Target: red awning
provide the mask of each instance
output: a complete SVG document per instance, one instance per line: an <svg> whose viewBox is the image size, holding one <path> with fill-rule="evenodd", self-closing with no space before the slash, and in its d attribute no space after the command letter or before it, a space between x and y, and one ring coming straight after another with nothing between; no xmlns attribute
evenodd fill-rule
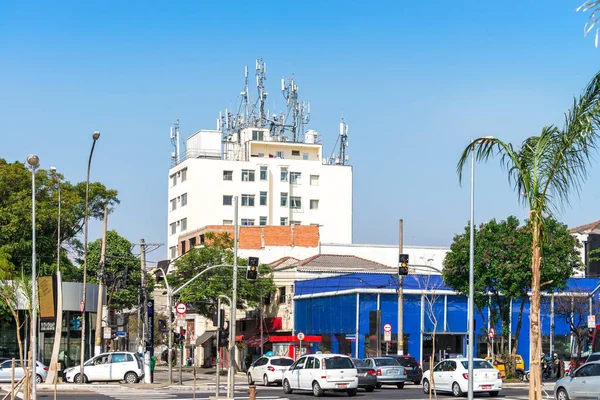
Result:
<svg viewBox="0 0 600 400"><path fill-rule="evenodd" d="M237 337L236 335L235 341L238 342L242 342L244 339L244 335L238 335Z"/></svg>
<svg viewBox="0 0 600 400"><path fill-rule="evenodd" d="M271 343L272 342L299 342L299 339L295 336L276 336L272 335L270 338ZM311 336L309 335L305 335L304 339L301 341L306 342L322 342L322 337L318 335Z"/></svg>
<svg viewBox="0 0 600 400"><path fill-rule="evenodd" d="M262 336L258 335L257 336L253 336L246 339L245 342L248 347L259 347L269 341L269 335L263 335L263 339L261 343L261 337Z"/></svg>

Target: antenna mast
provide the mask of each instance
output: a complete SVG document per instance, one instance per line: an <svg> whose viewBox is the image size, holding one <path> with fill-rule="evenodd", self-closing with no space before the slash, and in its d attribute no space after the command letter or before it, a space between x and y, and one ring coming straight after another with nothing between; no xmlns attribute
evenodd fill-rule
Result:
<svg viewBox="0 0 600 400"><path fill-rule="evenodd" d="M282 78L282 90L284 98L287 100L288 110L288 114L282 119L282 123L285 125L287 118L291 113L292 116L291 126L292 140L294 142L302 141L302 137L304 133L304 125L308 123L310 119L310 103L298 103L298 86L296 85L294 75L293 74L291 79Z"/></svg>
<svg viewBox="0 0 600 400"><path fill-rule="evenodd" d="M258 126L262 127L266 126L267 118L265 111L265 102L268 94L265 90L264 86L264 82L266 79L266 62L264 62L262 58L256 60L256 81L258 94L259 110L259 118Z"/></svg>
<svg viewBox="0 0 600 400"><path fill-rule="evenodd" d="M170 139L172 144L175 148L175 152L170 155L175 165L179 163L181 155L180 150L180 143L179 136L180 138L179 129L179 119L177 119L174 124L170 129Z"/></svg>

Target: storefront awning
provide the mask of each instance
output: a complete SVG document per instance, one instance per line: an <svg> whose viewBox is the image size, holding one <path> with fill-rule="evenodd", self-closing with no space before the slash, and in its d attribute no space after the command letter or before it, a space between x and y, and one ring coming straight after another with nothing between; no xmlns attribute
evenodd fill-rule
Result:
<svg viewBox="0 0 600 400"><path fill-rule="evenodd" d="M212 330L210 331L206 331L196 339L196 343L195 341L196 346L198 346L202 345L207 341L212 338L216 335L216 330Z"/></svg>
<svg viewBox="0 0 600 400"><path fill-rule="evenodd" d="M253 336L246 339L245 342L248 347L259 347L269 341L269 335L263 335L263 339L261 343L261 336L259 335L257 336Z"/></svg>
<svg viewBox="0 0 600 400"><path fill-rule="evenodd" d="M236 338L236 340L234 341L238 342L242 342L244 339L244 335L237 335Z"/></svg>

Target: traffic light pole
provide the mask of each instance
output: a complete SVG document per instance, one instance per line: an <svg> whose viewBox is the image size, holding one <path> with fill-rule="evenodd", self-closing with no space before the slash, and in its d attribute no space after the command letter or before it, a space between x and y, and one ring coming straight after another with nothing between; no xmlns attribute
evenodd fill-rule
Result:
<svg viewBox="0 0 600 400"><path fill-rule="evenodd" d="M397 355L404 355L403 328L403 275L398 274L398 312L397 325L398 323L397 332ZM403 254L403 219L399 219L399 254Z"/></svg>
<svg viewBox="0 0 600 400"><path fill-rule="evenodd" d="M230 351L229 372L228 399L234 399L235 381L235 352L236 347L235 343L236 331L236 313L237 297L238 253L238 233L239 229L238 216L238 196L234 196L234 254L232 300L230 310L231 308L230 319L230 338L229 347Z"/></svg>
<svg viewBox="0 0 600 400"><path fill-rule="evenodd" d="M231 306L231 300L228 296L222 295L218 295L217 319L217 346L216 369L216 398L218 399L220 395L220 347L221 349L220 342L220 332L223 321L221 321L221 298L227 299Z"/></svg>

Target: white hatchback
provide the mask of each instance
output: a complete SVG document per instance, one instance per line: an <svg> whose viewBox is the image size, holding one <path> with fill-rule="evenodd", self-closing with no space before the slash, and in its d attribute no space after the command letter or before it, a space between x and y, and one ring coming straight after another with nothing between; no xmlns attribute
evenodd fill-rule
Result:
<svg viewBox="0 0 600 400"><path fill-rule="evenodd" d="M251 385L256 381L262 381L266 387L272 383L282 384L283 372L295 362L292 358L288 357L272 356L268 357L264 357L261 357L254 362L248 370L247 376L249 385Z"/></svg>
<svg viewBox="0 0 600 400"><path fill-rule="evenodd" d="M436 391L450 392L457 397L461 396L468 391L468 383L469 379L468 370L468 358L456 358L442 361L433 368L433 380L429 370L424 372L422 380L424 393L428 394L434 385ZM473 391L477 393L487 392L491 396L497 396L503 385L501 372L496 369L486 360L475 358L473 361Z"/></svg>
<svg viewBox="0 0 600 400"><path fill-rule="evenodd" d="M358 373L356 368L350 357L336 354L316 354L312 355L306 355L300 358L283 373L283 390L285 394L291 394L293 390L307 390L312 391L314 396L318 397L323 395L324 391L346 392L350 396L354 396L357 394L358 382Z"/></svg>
<svg viewBox="0 0 600 400"><path fill-rule="evenodd" d="M107 381L123 381L127 383L136 383L144 377L143 364L137 353L125 352L113 352L111 353L103 353L89 360L84 363L84 373L83 380L86 384L88 382ZM66 381L80 383L82 379L80 373L80 366L65 369L64 376Z"/></svg>

